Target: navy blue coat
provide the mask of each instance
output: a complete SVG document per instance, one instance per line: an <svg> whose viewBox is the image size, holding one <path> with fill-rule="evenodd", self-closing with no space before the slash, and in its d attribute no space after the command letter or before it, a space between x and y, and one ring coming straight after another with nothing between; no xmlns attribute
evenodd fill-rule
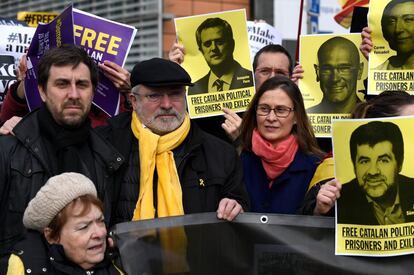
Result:
<svg viewBox="0 0 414 275"><path fill-rule="evenodd" d="M292 163L280 176L275 179L271 188L269 190L269 181L267 177L260 158L251 152L244 151L241 155L246 186L250 199L252 212L269 213L295 214L302 202L306 193L309 184L320 161L319 158L313 155L307 155L298 150Z"/></svg>

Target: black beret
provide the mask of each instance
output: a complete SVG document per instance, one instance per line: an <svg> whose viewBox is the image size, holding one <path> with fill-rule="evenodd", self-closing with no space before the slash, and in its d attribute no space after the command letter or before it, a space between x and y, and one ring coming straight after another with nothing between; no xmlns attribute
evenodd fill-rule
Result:
<svg viewBox="0 0 414 275"><path fill-rule="evenodd" d="M151 87L174 86L192 86L191 79L189 75L181 66L174 62L165 59L159 58L153 58L148 60L137 63L134 67L131 73L130 79L131 83L131 87L135 87L136 85L141 84Z"/></svg>

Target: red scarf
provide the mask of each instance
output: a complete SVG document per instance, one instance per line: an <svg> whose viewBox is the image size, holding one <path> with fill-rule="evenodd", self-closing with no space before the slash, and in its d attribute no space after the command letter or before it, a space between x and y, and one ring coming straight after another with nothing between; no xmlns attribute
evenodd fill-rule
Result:
<svg viewBox="0 0 414 275"><path fill-rule="evenodd" d="M284 140L278 143L275 147L261 136L257 130L257 128L254 128L252 136L252 149L255 154L260 157L265 171L267 176L271 181L269 184L269 189L273 183L274 179L284 172L293 160L298 149L298 145L295 136L291 134Z"/></svg>

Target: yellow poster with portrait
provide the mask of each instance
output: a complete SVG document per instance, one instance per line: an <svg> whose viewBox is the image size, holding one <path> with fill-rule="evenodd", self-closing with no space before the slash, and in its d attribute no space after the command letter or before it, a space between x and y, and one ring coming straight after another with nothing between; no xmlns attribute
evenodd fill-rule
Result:
<svg viewBox="0 0 414 275"><path fill-rule="evenodd" d="M377 95L383 91L399 91L404 90L414 95L414 1L378 0L371 0L370 3L368 17L368 24L372 31L372 38L373 48L369 56L369 71L368 94Z"/></svg>
<svg viewBox="0 0 414 275"><path fill-rule="evenodd" d="M301 91L309 118L316 136L319 137L331 137L331 123L332 119L340 119L349 118L352 111L356 104L364 99L364 88L363 81L367 76L367 65L366 60L360 53L358 49L361 42L361 38L359 34L345 34L341 35L323 34L317 35L304 35L300 37L300 63L304 69L303 78L299 80L299 87Z"/></svg>
<svg viewBox="0 0 414 275"><path fill-rule="evenodd" d="M184 61L181 65L190 75L194 85L187 88L187 104L189 112L191 118L209 117L223 114L223 108L228 108L237 112L246 110L255 92L253 72L251 63L245 9L185 17L175 19L175 25L178 42L184 46L185 50Z"/></svg>
<svg viewBox="0 0 414 275"><path fill-rule="evenodd" d="M341 195L336 204L336 226L335 251L336 255L381 256L394 256L414 253L414 171L412 167L414 163L414 134L412 128L414 117L393 117L395 118L334 120L332 124L333 130L333 152L335 167L335 176L342 184Z"/></svg>

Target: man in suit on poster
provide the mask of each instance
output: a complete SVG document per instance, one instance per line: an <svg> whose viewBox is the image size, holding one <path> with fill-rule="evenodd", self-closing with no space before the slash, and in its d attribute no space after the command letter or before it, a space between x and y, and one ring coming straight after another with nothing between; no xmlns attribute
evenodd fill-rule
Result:
<svg viewBox="0 0 414 275"><path fill-rule="evenodd" d="M252 72L244 68L234 59L233 54L235 46L235 42L233 38L233 32L229 22L217 17L207 19L201 23L196 32L196 38L198 47L210 69L210 71L203 77L195 82L193 86L188 88L188 94L192 95L211 92L225 91L235 89L249 87L253 87L253 79Z"/></svg>

